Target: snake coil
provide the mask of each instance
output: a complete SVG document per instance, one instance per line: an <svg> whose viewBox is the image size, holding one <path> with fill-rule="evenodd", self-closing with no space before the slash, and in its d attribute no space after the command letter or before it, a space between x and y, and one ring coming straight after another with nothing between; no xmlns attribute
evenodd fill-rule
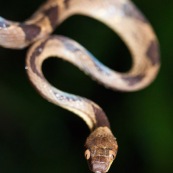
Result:
<svg viewBox="0 0 173 173"><path fill-rule="evenodd" d="M87 139L85 145L86 148L85 155L91 170L96 173L103 173L107 172L116 156L118 148L117 142L110 129L109 122L103 110L95 103L85 98L66 93L52 86L44 77L41 67L44 60L52 56L63 59L75 65L100 83L112 89L123 91L135 91L143 88L149 85L155 78L158 72L160 66L158 42L153 30L151 26L144 16L130 0L47 0L29 19L23 22L13 22L0 17L0 46L15 49L20 49L25 47L34 43L28 51L26 62L26 67L29 78L35 87L44 98L53 103L73 112L83 119L91 130L91 133ZM73 40L63 36L49 36L55 28L66 19L75 14L86 15L102 22L105 24L118 34L130 50L133 60L131 70L125 73L119 73L107 67L100 62L90 53L83 47Z"/></svg>

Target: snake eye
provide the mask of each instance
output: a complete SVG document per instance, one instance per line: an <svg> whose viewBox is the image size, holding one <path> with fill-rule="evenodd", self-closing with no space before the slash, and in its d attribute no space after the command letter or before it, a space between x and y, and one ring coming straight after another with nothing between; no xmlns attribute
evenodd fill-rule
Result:
<svg viewBox="0 0 173 173"><path fill-rule="evenodd" d="M116 155L114 151L112 150L110 150L109 153L109 158L110 156L112 160L114 160Z"/></svg>
<svg viewBox="0 0 173 173"><path fill-rule="evenodd" d="M90 152L88 148L85 152L85 158L88 160L90 157Z"/></svg>

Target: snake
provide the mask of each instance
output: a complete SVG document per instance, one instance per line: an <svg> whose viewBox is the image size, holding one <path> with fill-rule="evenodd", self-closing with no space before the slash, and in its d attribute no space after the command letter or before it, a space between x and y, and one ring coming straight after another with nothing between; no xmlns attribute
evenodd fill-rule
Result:
<svg viewBox="0 0 173 173"><path fill-rule="evenodd" d="M108 88L118 91L128 92L140 90L148 86L157 76L160 66L160 56L158 40L150 23L132 1L128 0L47 0L31 17L22 22L10 21L0 16L0 46L13 49L21 49L31 45L26 57L26 70L31 82L40 95L47 100L52 103L70 111L79 116L89 126L90 133L86 140L84 154L89 166L90 170L95 173L104 173L108 171L113 161L116 157L118 149L118 143L111 130L109 121L105 113L102 108L92 101L86 98L65 92L56 88L47 81L42 71L42 65L45 60L51 57L59 58L71 63L98 82ZM130 70L126 72L119 72L111 69L103 64L98 60L86 49L74 40L61 35L51 35L55 28L72 15L81 15L90 17L103 23L116 33L124 42L131 53L132 63Z"/></svg>

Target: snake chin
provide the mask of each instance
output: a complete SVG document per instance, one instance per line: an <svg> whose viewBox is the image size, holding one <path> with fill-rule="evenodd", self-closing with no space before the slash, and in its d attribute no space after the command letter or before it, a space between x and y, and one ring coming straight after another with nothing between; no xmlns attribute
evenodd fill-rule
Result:
<svg viewBox="0 0 173 173"><path fill-rule="evenodd" d="M88 164L91 171L95 173L106 173L109 169L114 159L115 158L111 155L107 154L104 153L109 153L109 151L107 149L99 149L99 152L98 150L94 152L96 153L94 155L93 151L89 160L88 158ZM98 153L102 150L102 154L98 154Z"/></svg>
<svg viewBox="0 0 173 173"><path fill-rule="evenodd" d="M100 162L91 162L91 166L92 165L90 168L93 172L98 173L103 173L107 172L107 171L109 167L109 165L108 164L103 162L104 163Z"/></svg>

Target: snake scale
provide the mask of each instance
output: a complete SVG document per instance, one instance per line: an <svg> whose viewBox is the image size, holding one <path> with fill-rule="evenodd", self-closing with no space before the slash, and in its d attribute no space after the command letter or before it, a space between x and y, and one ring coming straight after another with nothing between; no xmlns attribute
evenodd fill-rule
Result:
<svg viewBox="0 0 173 173"><path fill-rule="evenodd" d="M91 130L91 132L85 143L85 157L88 162L90 170L96 173L103 173L107 172L116 156L118 148L117 142L111 131L109 122L103 110L95 103L85 98L78 96L66 93L52 86L45 78L42 72L42 64L44 60L50 57L54 57L61 58L73 64L100 83L111 89L123 91L135 91L143 88L149 85L155 78L158 72L160 66L159 49L158 42L153 30L147 19L144 16L130 0L47 0L29 19L23 22L13 22L0 17L0 45L3 47L15 49L20 49L32 44L33 43L27 54L26 63L26 69L30 80L40 94L47 100L68 110L73 112L83 119ZM118 34L125 43L130 51L133 61L131 69L125 73L121 73L113 70L107 67L100 62L87 50L75 41L64 36L49 36L59 24L69 17L76 14L85 15L100 21L102 22Z"/></svg>

